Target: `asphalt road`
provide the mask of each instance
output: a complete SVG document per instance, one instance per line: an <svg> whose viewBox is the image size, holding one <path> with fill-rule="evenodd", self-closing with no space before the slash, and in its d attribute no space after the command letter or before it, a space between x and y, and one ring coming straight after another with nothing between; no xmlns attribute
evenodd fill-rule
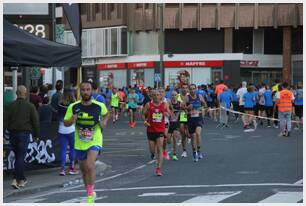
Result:
<svg viewBox="0 0 306 206"><path fill-rule="evenodd" d="M98 177L95 188L98 196L95 202L108 203L164 203L197 202L245 203L270 202L276 203L297 202L302 202L303 192L303 138L302 131L293 131L290 137L278 137L279 130L274 128L259 127L256 131L247 133L243 131L241 122L230 122L232 128L216 129L217 123L205 118L205 124L202 135L202 149L205 154L205 158L196 163L192 161L190 143L188 147L188 158L180 158L181 148L179 147L179 161L164 160L163 176L159 177L154 175L155 162L151 160L144 126L139 121L134 129L128 127L126 117L114 125L110 122L104 133L104 143L105 149L100 157L101 161L112 166L102 177ZM85 202L86 193L82 184L63 189L37 194L11 198L8 202L40 202L49 203L72 202Z"/></svg>

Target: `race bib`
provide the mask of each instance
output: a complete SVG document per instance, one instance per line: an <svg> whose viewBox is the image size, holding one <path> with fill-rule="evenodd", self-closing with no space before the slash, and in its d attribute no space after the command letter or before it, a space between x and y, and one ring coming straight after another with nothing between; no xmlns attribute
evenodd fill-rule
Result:
<svg viewBox="0 0 306 206"><path fill-rule="evenodd" d="M152 116L152 121L155 122L162 122L163 114L161 113L153 113Z"/></svg>
<svg viewBox="0 0 306 206"><path fill-rule="evenodd" d="M93 140L93 130L89 129L85 128L87 129L79 129L79 132L80 140L85 142L89 142Z"/></svg>
<svg viewBox="0 0 306 206"><path fill-rule="evenodd" d="M199 112L194 110L192 111L191 112L191 117L199 117Z"/></svg>

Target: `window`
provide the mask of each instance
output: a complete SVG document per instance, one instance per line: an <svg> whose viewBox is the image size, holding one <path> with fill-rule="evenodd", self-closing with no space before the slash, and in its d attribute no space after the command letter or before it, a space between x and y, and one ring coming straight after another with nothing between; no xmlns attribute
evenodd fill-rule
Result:
<svg viewBox="0 0 306 206"><path fill-rule="evenodd" d="M243 28L242 28L238 30L234 30L233 35L233 49L234 53L238 53L251 54L253 53L253 29Z"/></svg>
<svg viewBox="0 0 306 206"><path fill-rule="evenodd" d="M109 51L108 46L109 35L108 34L108 30L105 29L104 32L105 36L104 41L104 45L103 45L105 49L105 51L104 55L108 55Z"/></svg>
<svg viewBox="0 0 306 206"><path fill-rule="evenodd" d="M113 55L117 54L117 42L118 44L117 37L117 28L112 28L111 31L111 55Z"/></svg>
<svg viewBox="0 0 306 206"><path fill-rule="evenodd" d="M101 10L101 4L95 4L95 13L99 13Z"/></svg>
<svg viewBox="0 0 306 206"><path fill-rule="evenodd" d="M303 52L303 28L301 27L297 27L299 28L294 28L292 29L291 40L291 46L292 54L302 54Z"/></svg>
<svg viewBox="0 0 306 206"><path fill-rule="evenodd" d="M283 46L282 40L283 36L282 33L282 29L265 28L264 33L264 54L282 54L282 44Z"/></svg>
<svg viewBox="0 0 306 206"><path fill-rule="evenodd" d="M81 15L85 15L86 13L86 4L82 3L81 5L80 3Z"/></svg>
<svg viewBox="0 0 306 206"><path fill-rule="evenodd" d="M128 46L127 39L127 30L126 28L122 28L121 31L121 54L127 54L127 44Z"/></svg>

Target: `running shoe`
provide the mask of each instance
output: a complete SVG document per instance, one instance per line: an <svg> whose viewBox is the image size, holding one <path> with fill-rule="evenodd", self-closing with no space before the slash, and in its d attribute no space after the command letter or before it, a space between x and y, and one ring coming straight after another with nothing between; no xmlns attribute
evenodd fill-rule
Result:
<svg viewBox="0 0 306 206"><path fill-rule="evenodd" d="M158 176L162 176L161 169L160 168L156 168L156 175Z"/></svg>
<svg viewBox="0 0 306 206"><path fill-rule="evenodd" d="M65 170L63 169L62 169L59 174L61 176L65 176L66 174Z"/></svg>
<svg viewBox="0 0 306 206"><path fill-rule="evenodd" d="M12 179L14 180L12 181L11 186L15 189L20 189L19 185L18 184L16 179Z"/></svg>
<svg viewBox="0 0 306 206"><path fill-rule="evenodd" d="M167 151L164 151L163 153L163 157L168 160L170 160L170 157Z"/></svg>
<svg viewBox="0 0 306 206"><path fill-rule="evenodd" d="M70 168L69 171L70 176L71 175L75 175L79 174L79 170L78 172L75 168Z"/></svg>
<svg viewBox="0 0 306 206"><path fill-rule="evenodd" d="M27 185L27 180L20 180L20 182L18 184L19 187L25 187L26 183Z"/></svg>
<svg viewBox="0 0 306 206"><path fill-rule="evenodd" d="M133 122L132 124L132 128L134 128L136 126L136 122Z"/></svg>
<svg viewBox="0 0 306 206"><path fill-rule="evenodd" d="M190 144L191 142L191 138L188 138L187 143Z"/></svg>
<svg viewBox="0 0 306 206"><path fill-rule="evenodd" d="M198 156L197 152L193 152L193 160L194 162L198 162Z"/></svg>
<svg viewBox="0 0 306 206"><path fill-rule="evenodd" d="M203 154L202 152L198 151L197 154L198 154L198 158L201 159L202 159L204 155Z"/></svg>
<svg viewBox="0 0 306 206"><path fill-rule="evenodd" d="M132 122L129 122L129 125L132 129Z"/></svg>
<svg viewBox="0 0 306 206"><path fill-rule="evenodd" d="M173 154L172 156L172 160L177 161L178 160L177 156Z"/></svg>
<svg viewBox="0 0 306 206"><path fill-rule="evenodd" d="M151 159L153 160L155 156L155 154L153 152L151 155Z"/></svg>
<svg viewBox="0 0 306 206"><path fill-rule="evenodd" d="M185 151L184 150L181 156L182 157L187 157L187 152Z"/></svg>
<svg viewBox="0 0 306 206"><path fill-rule="evenodd" d="M87 196L87 203L95 203L96 196L96 192L93 192L93 195L89 196Z"/></svg>

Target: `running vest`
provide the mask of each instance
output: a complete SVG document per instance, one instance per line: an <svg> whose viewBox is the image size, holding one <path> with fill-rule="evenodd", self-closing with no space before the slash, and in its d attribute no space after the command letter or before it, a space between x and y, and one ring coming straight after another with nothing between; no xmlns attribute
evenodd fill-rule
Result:
<svg viewBox="0 0 306 206"><path fill-rule="evenodd" d="M165 131L165 103L163 102L158 106L154 105L153 101L152 100L149 104L148 117L148 122L150 125L150 127L147 127L147 132L159 132L161 133Z"/></svg>
<svg viewBox="0 0 306 206"><path fill-rule="evenodd" d="M190 117L198 117L200 112L201 112L202 111L198 111L200 110L202 106L202 105L199 95L196 95L196 98L194 99L189 95L188 94L188 99L189 105L190 103L193 107L191 113L190 112ZM199 112L194 112L195 110Z"/></svg>
<svg viewBox="0 0 306 206"><path fill-rule="evenodd" d="M184 110L180 112L180 114L179 118L180 122L187 122L188 120L188 118L186 113ZM179 93L181 101L184 102L186 102L182 100L184 99L185 100L183 96L180 94Z"/></svg>
<svg viewBox="0 0 306 206"><path fill-rule="evenodd" d="M286 89L285 89L281 91L280 92L280 100L278 104L278 110L282 112L291 112L292 110L292 94L293 96L292 92Z"/></svg>
<svg viewBox="0 0 306 206"><path fill-rule="evenodd" d="M114 94L116 95L112 94L111 95L111 106L116 107L120 106L119 105L119 102L118 93Z"/></svg>
<svg viewBox="0 0 306 206"><path fill-rule="evenodd" d="M174 115L175 115L175 118L171 117L170 116L170 121L173 122L177 122L178 120L178 113L179 113L181 109L180 102L177 101L177 103L172 103L172 100L171 103Z"/></svg>

